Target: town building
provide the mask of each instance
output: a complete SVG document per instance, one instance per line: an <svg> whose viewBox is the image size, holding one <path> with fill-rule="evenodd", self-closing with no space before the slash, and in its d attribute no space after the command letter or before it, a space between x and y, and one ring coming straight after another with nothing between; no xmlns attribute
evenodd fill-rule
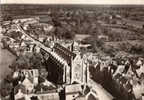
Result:
<svg viewBox="0 0 144 100"><path fill-rule="evenodd" d="M15 98L14 96L15 100L60 100L60 97L58 92L56 91L51 91L53 90L49 91L40 91L35 93L27 94L27 92L25 90L25 86L21 84L20 84L16 86L15 91Z"/></svg>
<svg viewBox="0 0 144 100"><path fill-rule="evenodd" d="M81 94L82 94L83 91L82 86L81 84L73 84L71 85L67 85L65 86L65 90L66 100L75 100L75 98L76 98Z"/></svg>
<svg viewBox="0 0 144 100"><path fill-rule="evenodd" d="M41 83L39 83L38 79L39 73L37 69L27 70L29 69L25 69L18 72L15 72L14 75L15 77L22 76L20 77L24 76L24 79L20 80L19 81L18 85L16 85L16 87L14 89L14 96L15 100L22 100L20 99L27 100L34 100L32 99L37 98L37 100L59 100L60 96L59 98L59 94L56 87L52 83L45 79L44 79L45 81Z"/></svg>

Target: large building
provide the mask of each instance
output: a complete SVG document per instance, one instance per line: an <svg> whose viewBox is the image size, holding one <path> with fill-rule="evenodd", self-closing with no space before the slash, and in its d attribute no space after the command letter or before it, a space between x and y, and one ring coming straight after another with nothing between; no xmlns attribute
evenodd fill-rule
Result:
<svg viewBox="0 0 144 100"><path fill-rule="evenodd" d="M49 57L46 63L47 63L47 70L49 74L48 77L49 80L55 83L60 84L71 84L76 82L77 83L84 83L86 79L86 71L85 73L86 69L86 64L83 60L83 58L80 53L76 52L74 54L74 51L73 51L75 47L73 44L73 42L71 46L74 46L69 48L71 49L66 48L60 44L59 43L55 43L52 49L53 55L49 54ZM40 50L46 54L47 52L44 50L42 49Z"/></svg>

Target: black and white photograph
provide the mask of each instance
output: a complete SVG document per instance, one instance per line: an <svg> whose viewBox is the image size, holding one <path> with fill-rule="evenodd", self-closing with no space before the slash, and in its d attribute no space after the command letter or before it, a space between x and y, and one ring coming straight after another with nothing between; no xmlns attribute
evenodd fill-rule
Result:
<svg viewBox="0 0 144 100"><path fill-rule="evenodd" d="M0 3L0 100L144 100L144 0L1 0Z"/></svg>

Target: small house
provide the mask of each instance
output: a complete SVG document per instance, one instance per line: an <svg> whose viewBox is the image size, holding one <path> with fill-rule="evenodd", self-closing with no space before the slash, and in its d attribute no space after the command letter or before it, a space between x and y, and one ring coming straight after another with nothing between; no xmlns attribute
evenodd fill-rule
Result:
<svg viewBox="0 0 144 100"><path fill-rule="evenodd" d="M15 100L19 100L23 98L25 98L26 91L25 86L20 83L14 88L14 96Z"/></svg>
<svg viewBox="0 0 144 100"><path fill-rule="evenodd" d="M80 94L81 92L82 94L82 89L81 84L73 84L71 85L67 85L65 88L66 100L73 100L79 96Z"/></svg>
<svg viewBox="0 0 144 100"><path fill-rule="evenodd" d="M32 93L34 88L33 80L34 79L27 76L29 75L26 75L24 80L22 81L22 85L24 85L27 93Z"/></svg>

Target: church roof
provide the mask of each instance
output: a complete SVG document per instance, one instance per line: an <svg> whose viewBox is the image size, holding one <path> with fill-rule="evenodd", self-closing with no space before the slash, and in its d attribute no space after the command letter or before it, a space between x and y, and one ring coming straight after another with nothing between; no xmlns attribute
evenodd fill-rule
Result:
<svg viewBox="0 0 144 100"><path fill-rule="evenodd" d="M77 55L68 49L64 47L58 43L55 43L54 48L54 50L57 54L61 56L66 60L73 58L73 60L76 56Z"/></svg>

